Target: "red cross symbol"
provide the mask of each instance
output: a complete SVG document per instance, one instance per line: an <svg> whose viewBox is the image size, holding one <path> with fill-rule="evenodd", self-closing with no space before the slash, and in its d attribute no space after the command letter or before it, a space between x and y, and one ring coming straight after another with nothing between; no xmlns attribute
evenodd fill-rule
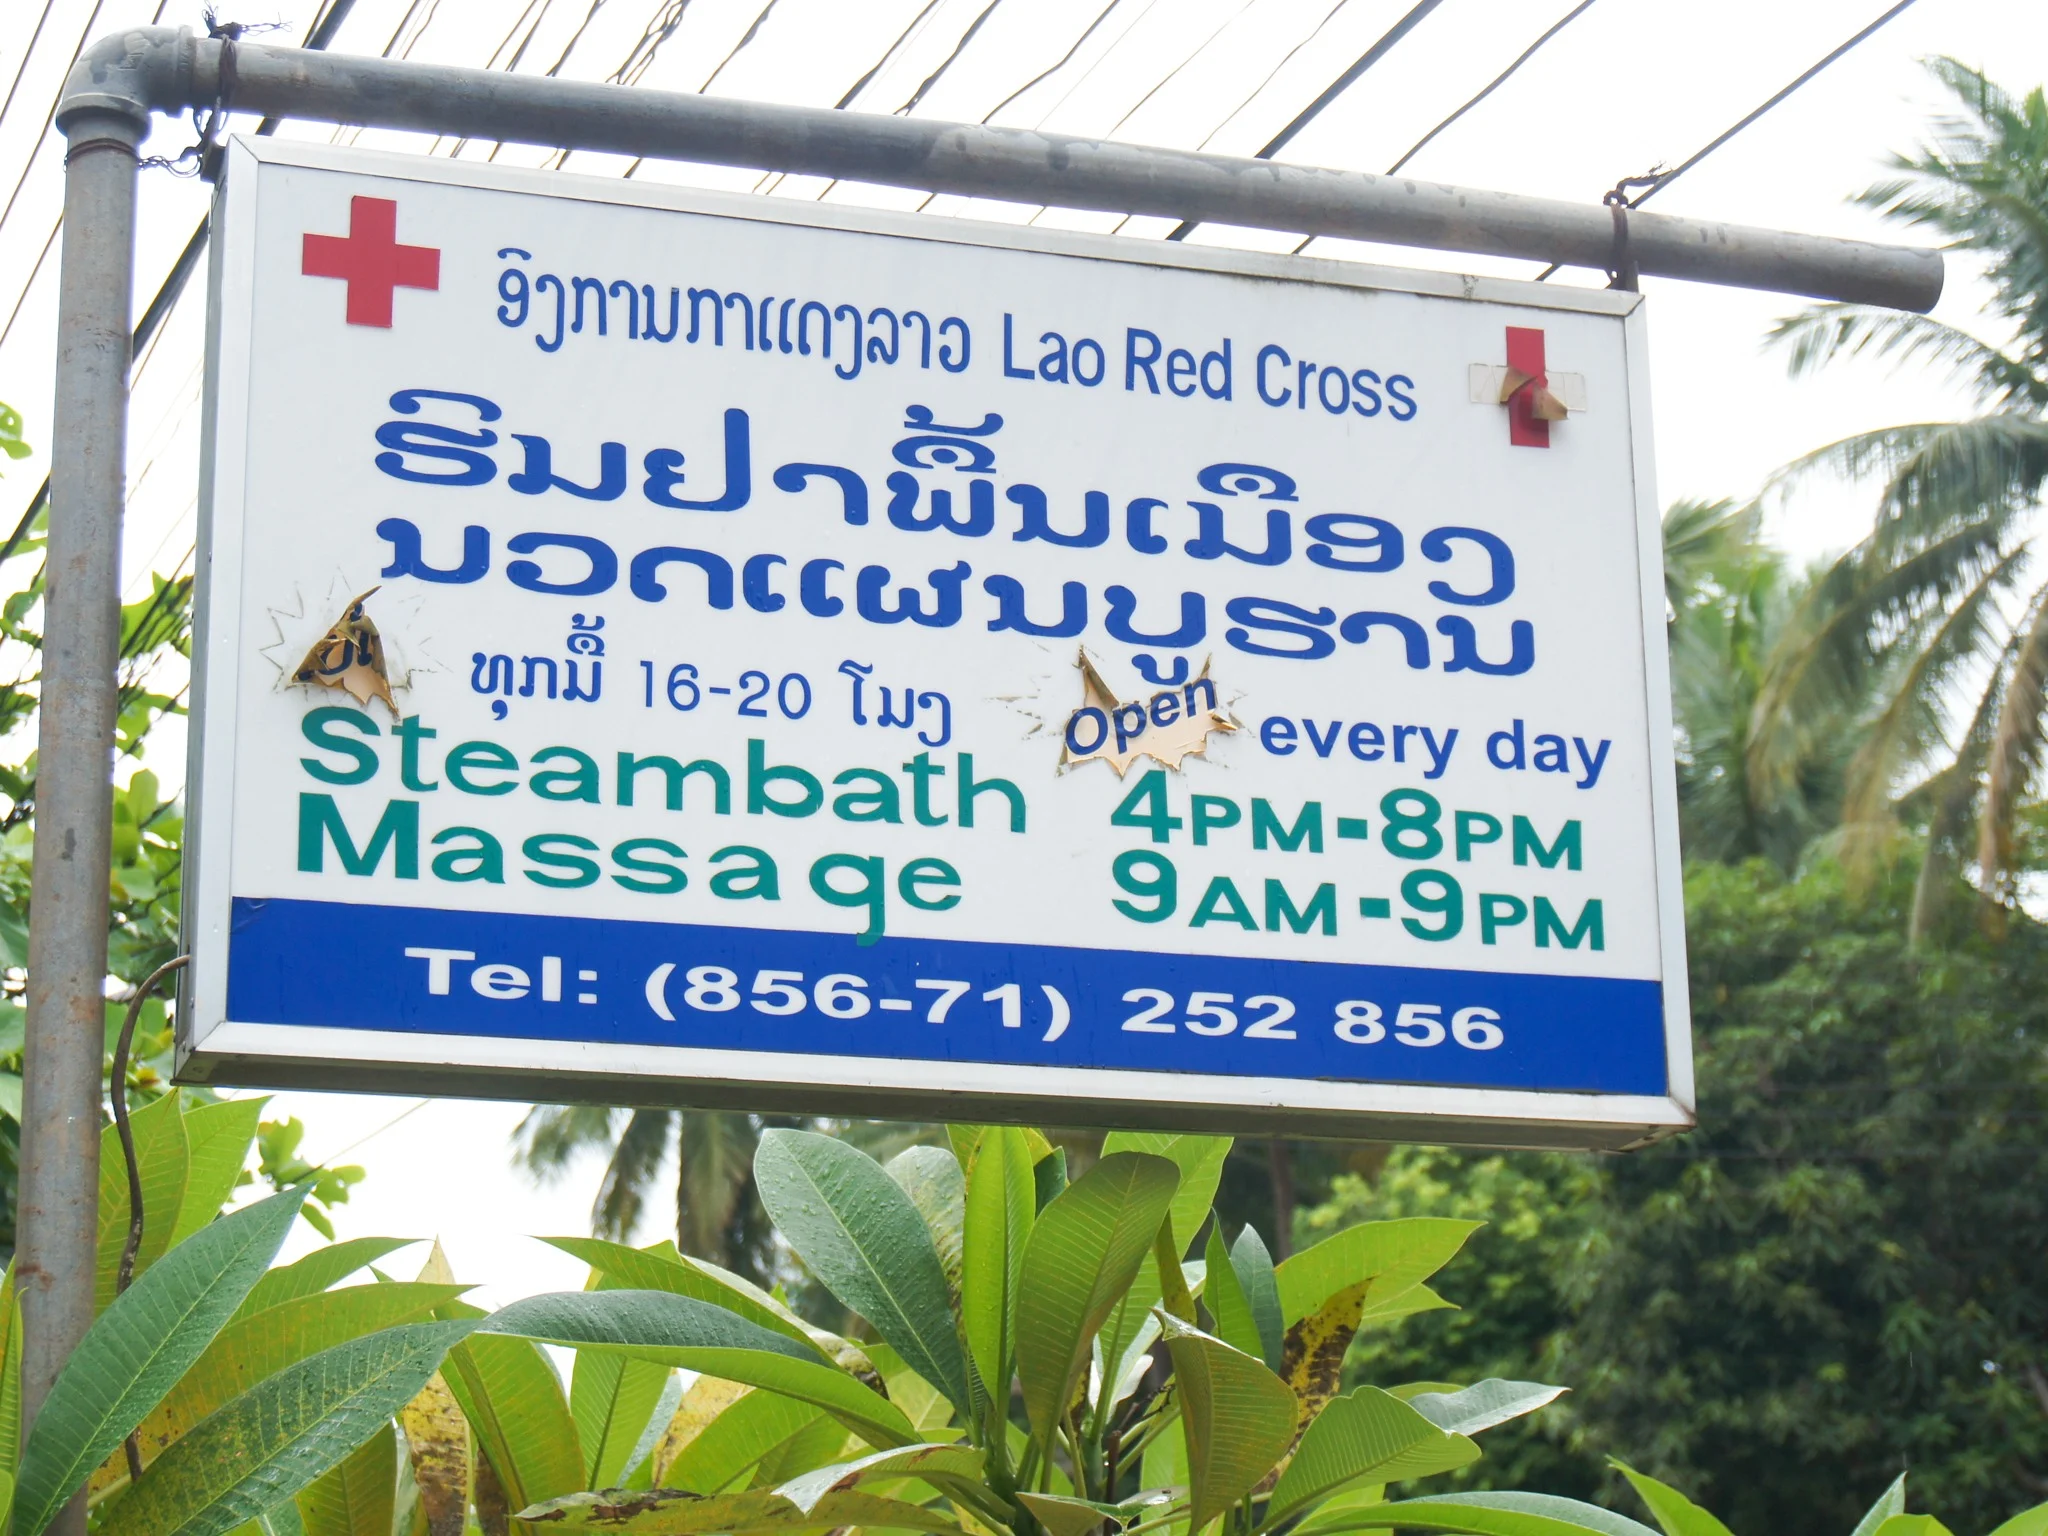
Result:
<svg viewBox="0 0 2048 1536"><path fill-rule="evenodd" d="M1551 420L1562 419L1562 412L1549 390L1545 356L1545 332L1540 329L1510 326L1506 328L1507 376L1502 389L1502 400L1508 407L1511 445L1549 448Z"/></svg>
<svg viewBox="0 0 2048 1536"><path fill-rule="evenodd" d="M397 244L395 234L397 205L393 200L359 196L352 198L349 236L343 237L306 233L303 237L302 273L313 276L347 281L346 320L348 324L388 328L393 324L393 292L396 287L438 290L439 249Z"/></svg>

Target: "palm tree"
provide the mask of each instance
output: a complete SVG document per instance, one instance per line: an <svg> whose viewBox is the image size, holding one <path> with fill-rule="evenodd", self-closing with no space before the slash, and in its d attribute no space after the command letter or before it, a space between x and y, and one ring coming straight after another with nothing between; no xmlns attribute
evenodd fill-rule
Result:
<svg viewBox="0 0 2048 1536"><path fill-rule="evenodd" d="M1860 197L1890 219L1943 236L1949 249L1981 257L1993 296L1986 313L1999 342L1923 316L1842 304L1817 305L1776 327L1795 376L1863 353L1946 368L1971 391L1978 413L1964 421L1913 423L1857 435L1806 455L1786 475L1819 469L1883 479L1873 531L1825 570L1804 595L1762 681L1748 747L1748 774L1761 784L1782 785L1796 770L1798 741L1839 718L1843 704L1882 675L1861 717L1843 791L1842 820L1849 835L1872 841L1903 822L1923 832L1927 845L1912 920L1916 936L1933 925L1964 864L1974 861L1988 926L1998 930L2014 893L2016 826L2042 763L2048 695L2048 587L2028 579L2032 520L2048 480L2048 101L2039 89L2019 100L1964 64L1944 58L1929 65L1961 110L1936 120L1932 144L1892 162L1898 175Z"/></svg>
<svg viewBox="0 0 2048 1536"><path fill-rule="evenodd" d="M649 1194L672 1143L676 1148L675 1238L680 1251L710 1261L766 1286L789 1280L771 1222L754 1189L752 1163L761 1132L775 1125L835 1133L881 1158L938 1135L933 1127L882 1122L849 1122L731 1112L628 1109L591 1105L536 1105L514 1131L513 1161L538 1179L555 1179L586 1148L610 1148L610 1155L591 1209L592 1234L621 1242L629 1240L645 1213Z"/></svg>
<svg viewBox="0 0 2048 1536"><path fill-rule="evenodd" d="M760 1132L771 1123L797 1125L797 1119L773 1120L739 1113L542 1105L532 1108L514 1132L514 1161L539 1179L559 1178L578 1154L587 1148L609 1148L611 1153L591 1208L591 1232L616 1241L627 1241L641 1221L652 1186L672 1143L676 1144L678 1166L675 1199L675 1234L678 1248L767 1285L773 1282L774 1256L772 1226L753 1192L751 1164Z"/></svg>
<svg viewBox="0 0 2048 1536"><path fill-rule="evenodd" d="M1855 714L1867 698L1876 673L1869 668L1830 705L1828 717L1792 731L1784 719L1756 711L1769 658L1783 647L1810 582L1759 538L1759 508L1725 501L1678 501L1664 516L1664 558L1682 841L1686 858L1721 862L1763 856L1790 873L1815 841L1833 828L1840 811ZM1765 777L1751 770L1760 755L1782 770Z"/></svg>

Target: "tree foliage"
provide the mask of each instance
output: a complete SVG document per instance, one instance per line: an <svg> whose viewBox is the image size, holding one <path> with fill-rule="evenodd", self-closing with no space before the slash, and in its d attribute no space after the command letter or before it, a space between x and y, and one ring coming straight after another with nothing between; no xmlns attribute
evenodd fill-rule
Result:
<svg viewBox="0 0 2048 1536"><path fill-rule="evenodd" d="M2048 1100L2048 933L2020 921L2003 942L1911 949L1903 932L1914 872L1903 867L1874 892L1857 893L1833 864L1791 880L1759 861L1737 866L1695 865L1686 885L1702 1122L1690 1135L1620 1160L1398 1149L1376 1185L1346 1185L1340 1203L1305 1217L1305 1228L1429 1209L1489 1220L1470 1267L1447 1276L1445 1294L1467 1311L1418 1317L1399 1341L1375 1341L1353 1366L1368 1377L1427 1358L1458 1373L1538 1370L1576 1389L1535 1436L1493 1458L1521 1480L1627 1502L1601 1460L1610 1453L1700 1496L1738 1529L1797 1536L1847 1530L1876 1493L1908 1467L1927 1506L1957 1529L1989 1527L2048 1492L2048 1287L2042 1280L2039 1234L2048 1228L2048 1146L2040 1135Z"/></svg>
<svg viewBox="0 0 2048 1536"><path fill-rule="evenodd" d="M1806 455L1789 474L1821 469L1882 481L1873 531L1823 571L1803 593L1785 640L1774 648L1755 700L1746 771L1753 780L1783 787L1797 771L1800 729L1846 711L1857 714L1859 744L1850 762L1844 800L1852 828L1877 828L1897 816L1923 832L1929 856L1911 920L1916 933L1935 927L1958 869L1974 863L1992 928L2016 898L2015 826L2036 788L2048 735L2048 590L2026 568L2048 472L2048 100L2040 89L2018 98L1958 61L1939 59L1930 66L1957 105L1920 152L1894 159L1895 176L1862 195L1864 204L1981 260L1992 293L1988 340L1925 316L1839 304L1815 305L1776 330L1795 374L1863 355L1950 372L1972 392L1981 413L1965 421L1908 424L1856 435ZM1951 695L1967 689L1972 704L1951 722Z"/></svg>

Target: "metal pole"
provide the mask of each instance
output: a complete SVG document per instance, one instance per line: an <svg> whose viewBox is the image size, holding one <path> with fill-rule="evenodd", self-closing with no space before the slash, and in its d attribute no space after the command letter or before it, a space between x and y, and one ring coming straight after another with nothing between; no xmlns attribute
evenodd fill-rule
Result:
<svg viewBox="0 0 2048 1536"><path fill-rule="evenodd" d="M138 142L147 133L148 116L97 105L75 107L57 119L68 140L36 793L16 1276L23 1312L22 1427L24 1438L61 1366L93 1318L112 811L110 792L119 637L119 546L125 486L125 429ZM60 1534L85 1531L83 1494L51 1528Z"/></svg>
<svg viewBox="0 0 2048 1536"><path fill-rule="evenodd" d="M761 103L195 38L163 28L139 28L93 45L74 68L66 98L103 99L111 87L152 108L173 111L226 98L235 108L276 116L826 176L930 191L1271 229L1597 268L1613 264L1615 223L1607 208L1381 176L1002 128ZM1930 309L1942 290L1940 253L1636 212L1628 215L1628 250L1641 273L1918 311Z"/></svg>

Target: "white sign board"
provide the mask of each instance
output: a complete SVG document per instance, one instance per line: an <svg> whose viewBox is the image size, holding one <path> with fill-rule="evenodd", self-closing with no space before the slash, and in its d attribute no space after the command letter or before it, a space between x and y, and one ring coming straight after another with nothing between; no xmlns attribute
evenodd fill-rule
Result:
<svg viewBox="0 0 2048 1536"><path fill-rule="evenodd" d="M245 139L230 148L215 237L188 930L195 958L181 1069L189 1079L517 1096L1615 1146L1690 1124L1691 1086L1660 570L1637 297L975 224Z"/></svg>

